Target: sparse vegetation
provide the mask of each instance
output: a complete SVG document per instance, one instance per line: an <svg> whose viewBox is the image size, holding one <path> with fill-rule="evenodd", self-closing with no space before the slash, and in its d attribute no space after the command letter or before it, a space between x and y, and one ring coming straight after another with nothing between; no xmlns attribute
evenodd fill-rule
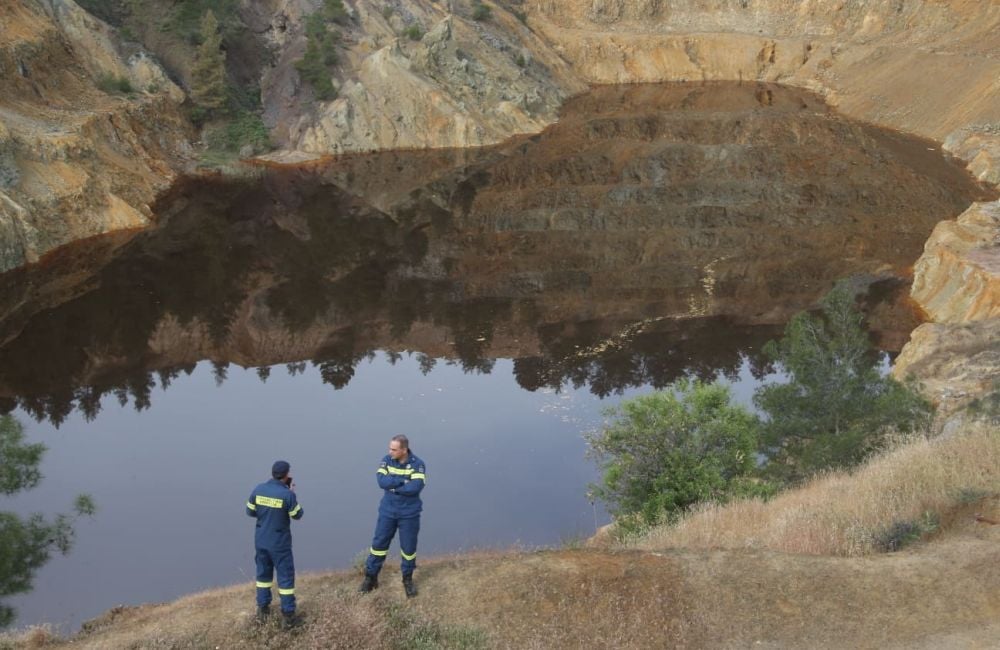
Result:
<svg viewBox="0 0 1000 650"><path fill-rule="evenodd" d="M924 536L937 530L940 523L938 515L932 511L925 511L918 519L896 522L884 530L875 534L873 538L873 545L878 551L891 552L897 551L910 544L919 540Z"/></svg>
<svg viewBox="0 0 1000 650"><path fill-rule="evenodd" d="M99 76L97 80L97 87L103 92L108 94L127 95L135 91L127 77L107 73Z"/></svg>
<svg viewBox="0 0 1000 650"><path fill-rule="evenodd" d="M981 397L977 398L970 402L967 408L967 413L974 418L992 423L995 426L1000 426L1000 380L994 380L992 390Z"/></svg>
<svg viewBox="0 0 1000 650"><path fill-rule="evenodd" d="M420 25L416 24L412 24L407 27L403 30L403 34L411 40L416 41L422 40L424 33Z"/></svg>
<svg viewBox="0 0 1000 650"><path fill-rule="evenodd" d="M225 53L221 48L222 40L217 19L212 11L207 10L201 20L201 43L198 48L192 73L191 99L197 109L196 116L199 121L221 114L227 106L227 93L225 59Z"/></svg>
<svg viewBox="0 0 1000 650"><path fill-rule="evenodd" d="M472 19L478 22L482 22L490 20L492 16L492 11L490 7L480 2L474 2L472 10Z"/></svg>
<svg viewBox="0 0 1000 650"><path fill-rule="evenodd" d="M210 11L215 18L222 40L239 39L246 29L239 16L239 0L176 0L173 4L169 19L161 26L161 30L172 33L191 45L196 45L204 42L203 16ZM129 0L130 5L141 5L155 0Z"/></svg>
<svg viewBox="0 0 1000 650"><path fill-rule="evenodd" d="M515 64L522 68L526 66L526 61L523 55L524 54L518 53L518 54L515 59Z"/></svg>
<svg viewBox="0 0 1000 650"><path fill-rule="evenodd" d="M337 97L337 92L332 81L332 68L337 64L338 58L336 50L339 34L328 29L324 13L317 12L309 16L306 20L307 45L305 54L295 65L303 80L307 82L313 89L318 99L329 102ZM340 11L343 12L343 8L340 4Z"/></svg>
<svg viewBox="0 0 1000 650"><path fill-rule="evenodd" d="M345 24L348 20L349 16L342 0L325 0L321 10L325 19L328 21L340 24Z"/></svg>

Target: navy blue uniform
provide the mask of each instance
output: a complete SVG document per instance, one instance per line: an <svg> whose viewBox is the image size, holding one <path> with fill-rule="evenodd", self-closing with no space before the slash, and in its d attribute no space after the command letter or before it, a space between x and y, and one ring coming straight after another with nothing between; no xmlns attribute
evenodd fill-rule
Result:
<svg viewBox="0 0 1000 650"><path fill-rule="evenodd" d="M288 613L295 612L294 579L294 567L290 519L300 519L304 513L295 495L281 480L272 479L257 486L250 495L246 505L246 514L256 518L255 546L257 606L261 608L270 604L272 597L273 574L276 569L282 611Z"/></svg>
<svg viewBox="0 0 1000 650"><path fill-rule="evenodd" d="M376 474L378 485L384 492L379 508L379 515L369 555L366 562L366 574L377 577L386 558L391 541L398 528L400 534L401 572L404 577L411 575L416 567L416 551L422 505L420 494L425 485L426 478L424 462L410 451L405 463L398 463L388 454L382 459Z"/></svg>

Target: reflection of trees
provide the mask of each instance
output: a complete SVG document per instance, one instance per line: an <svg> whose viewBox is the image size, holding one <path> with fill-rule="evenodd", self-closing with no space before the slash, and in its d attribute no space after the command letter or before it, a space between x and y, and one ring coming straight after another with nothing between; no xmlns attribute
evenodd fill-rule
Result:
<svg viewBox="0 0 1000 650"><path fill-rule="evenodd" d="M46 563L55 550L65 555L71 548L74 536L73 524L77 516L94 514L95 509L92 500L87 495L79 495L74 505L75 516L59 514L50 521L37 512L24 518L12 512L0 511L0 597L31 591L34 573ZM35 487L42 477L38 467L45 450L44 444L25 444L22 425L9 414L0 417L0 493L10 495ZM16 614L13 608L0 603L0 628L12 624Z"/></svg>
<svg viewBox="0 0 1000 650"><path fill-rule="evenodd" d="M592 393L602 397L621 393L626 389L646 385L661 388L685 376L711 383L720 375L735 381L744 362L748 363L754 376L760 379L771 370L766 359L760 352L761 346L776 334L778 328L738 326L722 318L683 321L663 321L652 327L623 339L619 335L609 335L607 325L594 321L579 323L572 327L554 326L541 329L544 352L543 356L519 358L514 361L514 374L519 385L526 390L549 388L557 390L569 385L576 389L589 386Z"/></svg>
<svg viewBox="0 0 1000 650"><path fill-rule="evenodd" d="M325 383L340 389L351 382L358 362L379 348L413 349L414 324L430 324L442 331L451 347L443 356L467 372L491 372L494 350L504 346L515 359L515 379L526 389L588 386L601 396L644 384L663 386L688 374L704 379L736 372L742 355L762 369L755 351L759 330L736 327L720 319L684 319L619 337L643 316L684 313L736 315L752 299L754 314L794 313L832 280L829 259L809 256L783 267L773 254L803 241L786 232L800 212L775 210L787 217L770 225L761 205L704 206L703 179L688 178L688 168L657 155L702 156L702 150L671 146L653 156L638 144L690 129L716 139L727 133L702 116L690 121L661 118L647 124L648 110L627 121L617 114L647 99L667 105L712 99L706 90L632 89L610 102L581 98L581 106L606 116L563 121L563 126L503 152L385 154L349 157L324 170L268 170L252 180L206 179L182 183L156 208L162 224L120 246L99 249L106 265L86 276L78 267L18 270L0 280L0 334L0 388L13 398L0 399L0 413L19 406L34 418L59 426L74 409L93 420L107 395L141 410L148 407L156 384L166 389L180 373L194 370L193 356L212 359L216 383L226 382L229 363L249 356L234 343L234 327L253 319L254 334L276 335L266 363L285 363L293 376L313 362ZM688 311L688 299L703 292L709 260L725 253L745 253L746 261L721 264L713 296L700 311ZM60 286L82 276L77 291L35 306L21 286ZM636 156L615 156L626 165L611 173L603 142L631 140ZM569 197L559 225L549 225L548 206L555 197ZM649 169L679 174L663 187L651 183ZM736 89L739 107L757 107L753 92ZM430 372L436 361L427 349L418 358L422 372ZM740 183L726 174L712 185L735 191ZM513 349L515 340L539 342L530 352ZM831 216L827 234L841 231ZM821 132L829 126L825 118L814 121ZM768 185L754 176L750 189ZM259 368L258 375L265 382L271 369ZM794 106L779 93L775 104ZM171 347L170 335L188 337ZM308 339L309 350L290 345ZM886 322L899 320L887 309Z"/></svg>

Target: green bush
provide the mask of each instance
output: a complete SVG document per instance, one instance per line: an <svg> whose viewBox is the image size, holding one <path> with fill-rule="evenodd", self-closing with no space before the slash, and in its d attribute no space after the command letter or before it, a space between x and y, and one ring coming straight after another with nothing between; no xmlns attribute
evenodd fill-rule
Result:
<svg viewBox="0 0 1000 650"><path fill-rule="evenodd" d="M516 65L517 65L522 68L526 66L526 61L523 55L519 53L516 57L515 60Z"/></svg>
<svg viewBox="0 0 1000 650"><path fill-rule="evenodd" d="M417 41L421 40L424 34L422 29L418 24L414 24L409 26L403 30L403 34L409 38L410 40Z"/></svg>
<svg viewBox="0 0 1000 650"><path fill-rule="evenodd" d="M489 20L493 15L490 7L478 2L473 5L472 16L473 20L480 22Z"/></svg>
<svg viewBox="0 0 1000 650"><path fill-rule="evenodd" d="M925 511L919 519L912 521L904 521L896 522L875 536L874 543L875 548L883 552L892 552L897 551L908 545L937 530L940 525L939 516L931 511Z"/></svg>
<svg viewBox="0 0 1000 650"><path fill-rule="evenodd" d="M130 82L126 77L109 74L101 74L97 81L97 87L103 92L107 94L113 94L126 95L135 92Z"/></svg>
<svg viewBox="0 0 1000 650"><path fill-rule="evenodd" d="M342 0L324 0L322 12L327 21L343 24L347 22L349 16L343 4Z"/></svg>
<svg viewBox="0 0 1000 650"><path fill-rule="evenodd" d="M754 396L755 403L766 416L763 432L763 453L767 458L767 470L774 476L789 482L801 480L825 468L845 468L856 464L881 445L885 433L891 430L910 432L926 425L932 412L930 404L909 387L880 372L879 358L873 350L852 294L846 283L841 282L821 301L821 314L800 313L790 320L781 341L767 343L763 351L783 368L789 379L788 383L763 385Z"/></svg>
<svg viewBox="0 0 1000 650"><path fill-rule="evenodd" d="M338 32L328 30L323 16L315 12L306 19L307 46L303 58L296 62L295 66L300 75L313 89L318 99L325 101L329 101L337 97L337 93L332 81L332 68L338 61L336 47L339 37Z"/></svg>
<svg viewBox="0 0 1000 650"><path fill-rule="evenodd" d="M593 496L608 504L609 511L620 520L647 525L675 518L697 502L724 501L736 496L771 493L768 484L753 481L759 426L758 418L740 406L732 404L728 386L681 380L664 392L657 392L623 401L619 406L604 412L612 419L600 431L587 436L591 455L597 458L603 472L602 483L591 486Z"/></svg>

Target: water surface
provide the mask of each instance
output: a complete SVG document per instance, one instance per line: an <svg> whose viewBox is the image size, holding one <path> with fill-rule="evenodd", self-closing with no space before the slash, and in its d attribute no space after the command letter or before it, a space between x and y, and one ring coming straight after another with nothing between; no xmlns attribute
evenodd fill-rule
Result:
<svg viewBox="0 0 1000 650"><path fill-rule="evenodd" d="M373 471L392 433L404 432L429 466L420 556L484 546L547 545L590 533L607 517L585 497L596 470L584 457L583 432L600 425L602 407L685 376L732 381L743 402L771 369L758 351L795 312L811 307L839 278L851 276L866 298L872 337L883 351L897 352L918 320L905 302L908 272L934 225L988 194L930 142L844 119L810 93L767 85L709 84L602 88L569 102L559 123L540 134L487 149L355 155L297 169L260 169L243 179L203 178L183 180L157 204L158 227L104 237L59 250L42 264L0 276L0 401L28 425L29 438L49 445L41 487L10 500L13 511L61 511L77 492L93 493L101 512L79 526L78 545L69 557L53 559L38 575L33 593L11 599L23 625L47 620L72 626L116 604L163 600L213 586L246 581L251 604L252 526L241 505L276 457L291 461L306 515L294 534L299 571L347 567L369 544L378 497Z"/></svg>

